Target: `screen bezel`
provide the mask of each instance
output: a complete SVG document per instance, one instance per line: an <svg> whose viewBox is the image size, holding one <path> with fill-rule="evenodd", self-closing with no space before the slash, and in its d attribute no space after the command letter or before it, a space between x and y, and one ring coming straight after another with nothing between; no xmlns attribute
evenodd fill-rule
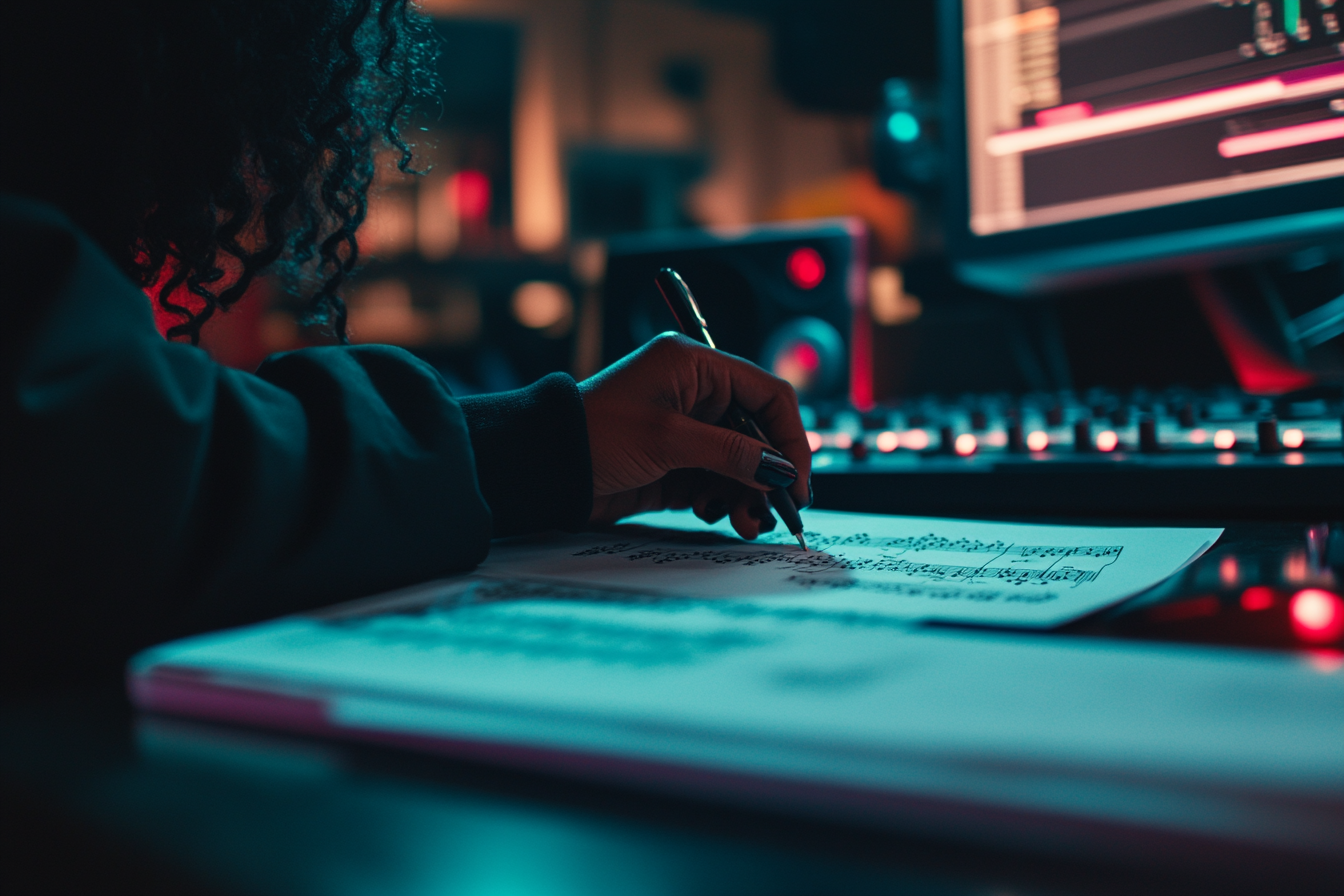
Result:
<svg viewBox="0 0 1344 896"><path fill-rule="evenodd" d="M966 143L963 0L940 0L941 71L944 89L943 119L947 173L944 225L949 254L960 264L1003 260L1009 266L1001 276L988 278L1006 292L1029 293L1089 280L1114 279L1126 269L1180 266L1179 254L1148 265L1144 259L1108 264L1092 278L1075 267L1060 278L1051 276L1049 255L1065 250L1113 244L1137 238L1221 228L1225 226L1339 209L1344 203L1344 177L1268 188L1240 194L1190 201L1167 206L980 236L970 229L968 150ZM1267 244L1287 246L1281 230L1265 240ZM1032 276L1031 256L1041 256L1039 276ZM1244 238L1234 243L1238 251L1249 248ZM1332 235L1334 240L1344 239L1344 227ZM1313 234L1309 241L1320 242L1320 237ZM1206 246L1201 255L1212 257Z"/></svg>

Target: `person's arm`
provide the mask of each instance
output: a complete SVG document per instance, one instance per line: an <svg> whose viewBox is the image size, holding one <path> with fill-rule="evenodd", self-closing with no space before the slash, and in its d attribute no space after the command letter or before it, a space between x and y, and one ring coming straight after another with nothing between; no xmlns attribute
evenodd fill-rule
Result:
<svg viewBox="0 0 1344 896"><path fill-rule="evenodd" d="M608 523L642 510L689 506L710 522L727 515L747 539L774 525L763 495L785 468L798 504L807 504L810 459L792 388L752 364L680 338L659 338L581 385L558 373L518 391L455 402L438 373L402 350L381 346L306 349L273 357L253 375L219 366L196 348L163 341L155 331L147 299L102 254L49 207L0 198L0 271L5 272L0 339L0 515L5 527L0 565L0 659L7 676L42 679L69 670L113 667L139 647L180 635L273 617L470 569L484 558L491 536ZM762 463L763 444L715 425L730 401L749 410L790 462Z"/></svg>
<svg viewBox="0 0 1344 896"><path fill-rule="evenodd" d="M154 641L358 597L471 568L485 556L493 527L483 488L517 504L507 485L479 484L465 417L436 371L404 352L386 347L308 349L274 357L254 375L216 365L199 349L163 341L154 329L147 299L59 215L40 205L6 200L0 220L0 256L5 274L2 373L0 504L5 528L0 610L5 665L42 678L44 665L105 666ZM536 518L540 526L586 522L591 498L582 407L571 380L572 402L546 401L558 384L544 382L494 410L494 423L514 433L567 421L569 440L533 438L537 456L563 457L571 490L584 496L569 507L560 499Z"/></svg>

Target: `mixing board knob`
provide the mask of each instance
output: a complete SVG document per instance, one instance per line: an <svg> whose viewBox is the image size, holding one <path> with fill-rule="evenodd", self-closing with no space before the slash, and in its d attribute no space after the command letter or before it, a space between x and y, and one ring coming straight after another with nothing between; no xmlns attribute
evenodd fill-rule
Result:
<svg viewBox="0 0 1344 896"><path fill-rule="evenodd" d="M1279 439L1277 419L1271 416L1257 422L1257 433L1258 451L1263 454L1278 453L1283 449Z"/></svg>
<svg viewBox="0 0 1344 896"><path fill-rule="evenodd" d="M1179 424L1185 428L1193 428L1196 424L1195 412L1193 404L1187 403L1179 407L1177 414Z"/></svg>
<svg viewBox="0 0 1344 896"><path fill-rule="evenodd" d="M940 453L949 454L955 454L955 446L956 436L952 427L946 425L939 428L940 436L939 449Z"/></svg>
<svg viewBox="0 0 1344 896"><path fill-rule="evenodd" d="M1023 453L1026 449L1023 430L1021 422L1014 419L1009 421L1006 430L1006 446L1008 451L1016 453Z"/></svg>
<svg viewBox="0 0 1344 896"><path fill-rule="evenodd" d="M1162 449L1157 433L1156 421L1153 417L1144 415L1140 420L1138 426L1139 448L1142 453L1160 453Z"/></svg>
<svg viewBox="0 0 1344 896"><path fill-rule="evenodd" d="M1130 412L1128 407L1121 405L1112 410L1109 415L1111 423L1115 426L1122 427L1129 425L1130 416Z"/></svg>
<svg viewBox="0 0 1344 896"><path fill-rule="evenodd" d="M988 420L986 412L982 410L977 410L970 413L970 423L971 429L978 432L986 429L988 425Z"/></svg>
<svg viewBox="0 0 1344 896"><path fill-rule="evenodd" d="M1059 426L1063 423L1064 412L1062 406L1058 405L1054 405L1046 410L1045 417L1047 425L1052 426Z"/></svg>
<svg viewBox="0 0 1344 896"><path fill-rule="evenodd" d="M1073 427L1074 443L1074 449L1078 452L1089 452L1093 450L1093 445L1090 430L1090 421L1086 419L1080 419L1074 423Z"/></svg>
<svg viewBox="0 0 1344 896"><path fill-rule="evenodd" d="M862 438L856 438L850 446L850 452L851 458L855 461L863 461L868 457L869 451L867 446Z"/></svg>

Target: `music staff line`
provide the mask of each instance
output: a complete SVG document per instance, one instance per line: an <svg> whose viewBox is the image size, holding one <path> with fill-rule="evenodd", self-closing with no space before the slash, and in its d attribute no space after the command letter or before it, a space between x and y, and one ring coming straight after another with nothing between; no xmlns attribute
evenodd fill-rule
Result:
<svg viewBox="0 0 1344 896"><path fill-rule="evenodd" d="M818 550L804 554L791 550L774 551L708 548L700 549L667 548L628 541L579 551L575 556L624 555L627 560L665 564L691 561L748 566L780 564L799 573L846 572L895 573L938 580L967 583L996 582L1014 586L1054 584L1078 585L1097 580L1104 568L1115 562L1122 550L1122 546L1062 546L1018 545L1002 542L989 543L965 539L950 540L932 534L913 538L873 538L864 533L840 537L816 537ZM982 563L970 564L924 562L897 557L842 557L824 551L841 546L899 550L903 553L931 551L949 553L989 554ZM995 564L1003 559L1009 564L1037 561L1050 561L1046 567Z"/></svg>

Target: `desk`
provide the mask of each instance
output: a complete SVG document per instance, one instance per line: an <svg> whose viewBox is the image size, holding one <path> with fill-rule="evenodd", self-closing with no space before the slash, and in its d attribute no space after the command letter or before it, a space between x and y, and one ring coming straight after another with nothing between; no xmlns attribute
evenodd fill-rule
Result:
<svg viewBox="0 0 1344 896"><path fill-rule="evenodd" d="M0 764L6 817L5 891L25 885L42 892L171 892L553 894L906 892L931 893L1336 892L1344 867L1329 860L1249 852L1170 855L1158 861L1105 861L1043 851L1028 853L906 830L895 831L581 782L478 764L132 715L118 681L7 695L0 705ZM1235 526L1208 556L1134 605L1073 626L1080 635L1152 633L1137 614L1209 593L1233 593L1245 580L1229 586L1227 555L1259 568L1256 580L1281 585L1300 572L1293 559L1303 549L1302 527L1277 524Z"/></svg>

